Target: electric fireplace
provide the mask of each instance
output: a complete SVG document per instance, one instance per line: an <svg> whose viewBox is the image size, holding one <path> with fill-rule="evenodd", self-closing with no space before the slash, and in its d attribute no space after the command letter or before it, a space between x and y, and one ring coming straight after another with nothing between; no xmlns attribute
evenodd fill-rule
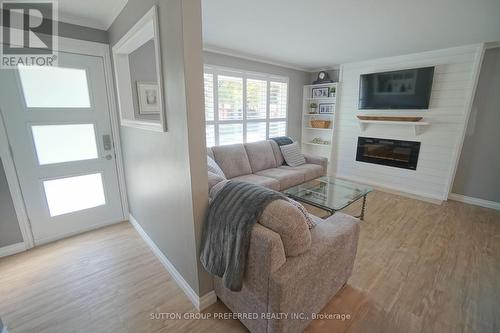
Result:
<svg viewBox="0 0 500 333"><path fill-rule="evenodd" d="M377 164L407 169L416 170L420 147L421 143L413 141L405 141L389 139L364 137L358 137L356 160L362 162Z"/></svg>

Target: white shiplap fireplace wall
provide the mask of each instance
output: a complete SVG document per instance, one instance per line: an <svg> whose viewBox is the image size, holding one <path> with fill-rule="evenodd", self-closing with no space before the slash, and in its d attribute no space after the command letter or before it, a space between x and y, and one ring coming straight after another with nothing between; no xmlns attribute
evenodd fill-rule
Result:
<svg viewBox="0 0 500 333"><path fill-rule="evenodd" d="M333 147L334 167L332 172L338 177L366 183L374 186L438 201L446 200L452 183L466 125L483 55L483 45L480 44L366 61L341 65L341 76L340 103L336 117L336 133ZM435 66L434 78L429 109L425 110L358 110L359 78L360 74L420 67ZM417 141L421 142L420 154L416 171L355 161L358 136ZM355 115L367 115L420 116L431 125L422 127L421 134L416 136L412 126L389 124L370 124L362 132Z"/></svg>

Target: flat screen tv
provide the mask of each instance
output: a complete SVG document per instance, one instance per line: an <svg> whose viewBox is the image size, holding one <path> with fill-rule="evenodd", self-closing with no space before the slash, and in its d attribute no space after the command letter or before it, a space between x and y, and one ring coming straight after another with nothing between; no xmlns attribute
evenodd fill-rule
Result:
<svg viewBox="0 0 500 333"><path fill-rule="evenodd" d="M359 99L359 109L428 109L432 85L434 71L434 67L424 67L422 68L410 69L386 72L366 74L360 76Z"/></svg>

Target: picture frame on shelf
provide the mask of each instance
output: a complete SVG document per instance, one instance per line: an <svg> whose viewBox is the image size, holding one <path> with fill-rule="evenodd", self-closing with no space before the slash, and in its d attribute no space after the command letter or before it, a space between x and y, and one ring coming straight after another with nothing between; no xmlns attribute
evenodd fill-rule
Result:
<svg viewBox="0 0 500 333"><path fill-rule="evenodd" d="M311 94L312 98L328 98L329 96L329 87L313 87L311 91Z"/></svg>
<svg viewBox="0 0 500 333"><path fill-rule="evenodd" d="M335 104L333 103L320 103L319 106L319 114L333 114L335 109Z"/></svg>

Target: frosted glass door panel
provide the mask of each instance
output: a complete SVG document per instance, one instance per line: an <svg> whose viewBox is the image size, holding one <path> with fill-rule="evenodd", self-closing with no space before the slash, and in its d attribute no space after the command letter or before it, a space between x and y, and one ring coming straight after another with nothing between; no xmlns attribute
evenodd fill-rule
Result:
<svg viewBox="0 0 500 333"><path fill-rule="evenodd" d="M32 108L90 108L90 102L86 71L82 69L42 66L19 66L18 68L25 102L27 107Z"/></svg>
<svg viewBox="0 0 500 333"><path fill-rule="evenodd" d="M40 165L94 159L98 157L94 126L93 124L67 124L63 125L37 125L32 127L33 138L39 163Z"/></svg>
<svg viewBox="0 0 500 333"><path fill-rule="evenodd" d="M45 181L43 183L51 217L78 211L103 205L106 203L104 193L102 178L100 173L71 177Z"/></svg>

